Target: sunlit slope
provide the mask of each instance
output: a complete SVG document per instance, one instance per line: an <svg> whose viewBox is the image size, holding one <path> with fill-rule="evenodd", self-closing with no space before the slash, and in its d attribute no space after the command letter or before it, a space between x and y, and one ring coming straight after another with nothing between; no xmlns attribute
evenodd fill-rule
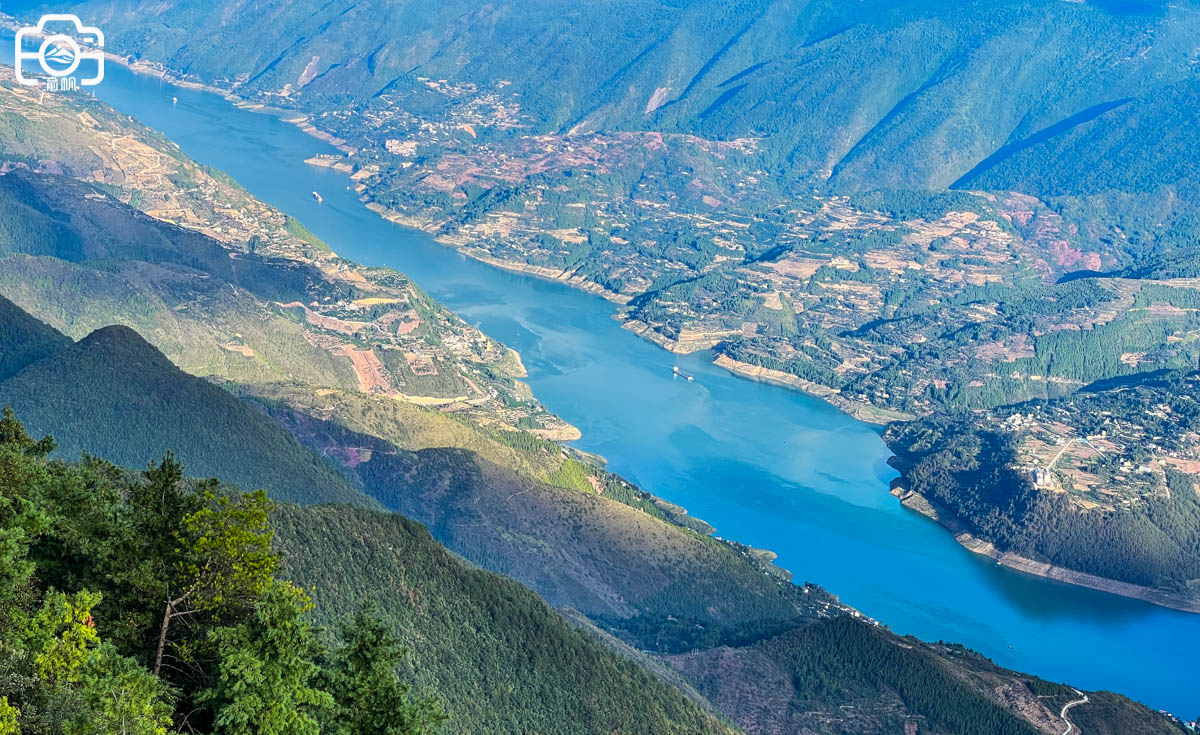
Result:
<svg viewBox="0 0 1200 735"><path fill-rule="evenodd" d="M947 187L989 160L988 186L1038 192L1116 187L1135 190L1156 184L1165 169L1193 158L1195 127L1174 124L1194 95L1195 37L1200 21L1193 3L1008 0L999 3L883 0L851 4L822 0L670 3L647 0L625 3L518 2L497 6L466 2L274 2L249 6L228 2L151 3L140 0L94 0L77 6L107 28L111 47L208 81L237 85L248 92L274 91L319 107L360 102L385 89L421 88L426 80L515 85L525 107L547 131L644 128L694 133L712 138L763 137L771 166L830 179L837 187ZM1120 151L1120 160L1098 168L1087 151ZM1116 145L1113 129L1133 121L1138 125ZM1032 148L1022 156L1007 155L1024 143Z"/></svg>

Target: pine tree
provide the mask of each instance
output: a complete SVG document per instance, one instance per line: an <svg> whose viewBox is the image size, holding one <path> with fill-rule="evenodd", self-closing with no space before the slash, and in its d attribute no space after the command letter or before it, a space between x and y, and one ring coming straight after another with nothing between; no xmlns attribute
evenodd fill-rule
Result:
<svg viewBox="0 0 1200 735"><path fill-rule="evenodd" d="M313 606L306 594L290 583L275 581L267 586L248 620L216 629L208 635L217 648L219 679L215 685L199 697L216 712L215 729L223 735L317 735L320 731L318 720L319 713L334 706L331 696L317 687L320 670L315 660L322 650L305 615Z"/></svg>
<svg viewBox="0 0 1200 735"><path fill-rule="evenodd" d="M328 691L332 694L337 706L336 722L338 735L428 735L439 731L446 718L438 702L431 698L414 698L409 687L397 676L397 668L406 655L405 649L380 618L376 603L368 603L342 626L341 633L343 647L338 651L326 675Z"/></svg>

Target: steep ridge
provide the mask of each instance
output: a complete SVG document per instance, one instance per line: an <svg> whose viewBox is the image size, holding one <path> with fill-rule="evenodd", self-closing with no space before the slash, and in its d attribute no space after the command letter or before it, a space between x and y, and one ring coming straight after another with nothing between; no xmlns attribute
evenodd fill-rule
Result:
<svg viewBox="0 0 1200 735"><path fill-rule="evenodd" d="M28 314L4 297L0 295L0 344L3 348L0 352L0 381L8 379L25 367L67 347L72 344L70 338Z"/></svg>
<svg viewBox="0 0 1200 735"><path fill-rule="evenodd" d="M1128 5L1010 0L1001 3L901 2L881 0L867 6L775 0L675 4L644 0L621 7L524 2L484 9L462 0L419 13L417 3L272 3L252 11L234 4L183 3L166 6L139 0L89 0L75 8L104 22L112 44L127 54L248 94L286 91L284 102L301 103L314 110L419 87L422 79L447 79L490 87L502 80L512 84L544 131L650 129L720 138L763 137L770 168L785 167L797 174L823 176L839 161L833 183L840 188L943 187L963 177L1007 140L1018 140L1083 110L1118 97L1135 97L1158 112L1145 116L1126 160L1140 173L1150 168L1136 157L1154 153L1160 138L1194 133L1167 129L1163 115L1185 102L1175 84L1191 78L1187 41L1200 19L1191 3ZM1043 168L1055 168L1059 182L1093 180L1097 174L1054 145L1038 145L1039 159L1015 160L988 179L991 186L1040 193ZM737 104L710 110L722 93L721 84L750 68ZM1103 140L1107 132L1080 129L1076 148ZM538 75L523 74L529 58L547 59L551 66ZM388 41L381 45L359 30L369 21ZM1115 170L1103 175L1128 186L1132 177ZM1189 158L1186 150L1172 148L1171 158ZM10 12L41 4L19 3Z"/></svg>
<svg viewBox="0 0 1200 735"><path fill-rule="evenodd" d="M727 733L731 731L635 664L610 651L568 623L525 587L501 576L466 565L435 542L423 526L394 514L335 507L299 508L288 506L279 509L273 521L289 575L299 583L325 591L318 598L317 617L330 623L353 611L362 600L376 599L410 651L413 680L442 697L452 718L446 732L572 734L577 733Z"/></svg>

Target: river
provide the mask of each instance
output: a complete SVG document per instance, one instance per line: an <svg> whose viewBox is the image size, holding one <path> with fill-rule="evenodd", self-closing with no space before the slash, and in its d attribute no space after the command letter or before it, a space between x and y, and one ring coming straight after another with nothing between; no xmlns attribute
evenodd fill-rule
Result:
<svg viewBox="0 0 1200 735"><path fill-rule="evenodd" d="M708 355L675 356L619 327L609 302L560 284L484 266L432 241L427 235L382 221L360 203L343 174L306 165L305 158L334 149L275 117L239 109L218 95L173 86L110 64L97 96L170 137L191 157L229 173L258 197L293 215L345 257L407 272L428 292L492 336L519 350L529 371L528 383L548 408L582 429L578 447L608 457L610 468L715 525L718 535L778 552L778 563L901 633L962 643L1006 666L1089 689L1110 689L1191 718L1200 714L1200 617L1014 572L964 550L939 526L902 508L887 490L893 472L879 431L805 395L736 378L710 364ZM675 364L695 376L695 383L672 377ZM324 203L313 202L313 190L322 192Z"/></svg>

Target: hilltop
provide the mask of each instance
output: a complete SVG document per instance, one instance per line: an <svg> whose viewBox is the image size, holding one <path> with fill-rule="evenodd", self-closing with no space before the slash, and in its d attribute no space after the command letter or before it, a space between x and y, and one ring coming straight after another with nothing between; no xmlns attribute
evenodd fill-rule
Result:
<svg viewBox="0 0 1200 735"><path fill-rule="evenodd" d="M260 412L213 384L180 371L164 355L126 326L102 327L75 344L19 310L0 295L0 311L7 313L0 336L0 348L7 357L31 360L22 370L0 382L0 406L14 407L34 434L56 434L59 455L76 460L85 452L98 453L126 467L145 467L171 449L198 474L223 477L246 487L267 489L273 496L296 502L341 502L377 507L369 498ZM22 343L7 336L40 330L56 349Z"/></svg>

